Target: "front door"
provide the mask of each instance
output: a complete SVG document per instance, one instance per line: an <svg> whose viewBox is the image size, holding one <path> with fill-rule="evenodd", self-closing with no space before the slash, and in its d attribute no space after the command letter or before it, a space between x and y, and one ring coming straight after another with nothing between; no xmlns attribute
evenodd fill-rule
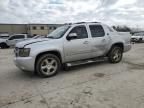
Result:
<svg viewBox="0 0 144 108"><path fill-rule="evenodd" d="M69 34L73 33L77 34L77 38L71 39L73 40L68 40L66 39L64 43L64 50L65 58L66 62L79 60L84 59L90 58L91 56L91 44L89 40L87 30L85 26L83 25L84 26L79 26L75 27L71 30Z"/></svg>

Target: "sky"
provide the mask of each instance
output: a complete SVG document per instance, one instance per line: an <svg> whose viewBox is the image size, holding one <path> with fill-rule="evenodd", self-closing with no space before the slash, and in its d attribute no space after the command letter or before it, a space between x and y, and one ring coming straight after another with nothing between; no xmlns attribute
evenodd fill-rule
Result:
<svg viewBox="0 0 144 108"><path fill-rule="evenodd" d="M89 22L96 21L105 23L111 25L124 25L135 26L144 27L144 0L0 0L0 23L16 23L20 24L27 23L48 23L52 24L57 23L57 24L75 22Z"/></svg>

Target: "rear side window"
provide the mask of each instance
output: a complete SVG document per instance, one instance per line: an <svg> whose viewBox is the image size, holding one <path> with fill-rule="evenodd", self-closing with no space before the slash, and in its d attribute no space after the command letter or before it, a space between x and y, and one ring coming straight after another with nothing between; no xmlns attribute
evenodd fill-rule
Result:
<svg viewBox="0 0 144 108"><path fill-rule="evenodd" d="M14 35L16 36L12 36L9 40L20 39L24 39L26 37L23 35Z"/></svg>
<svg viewBox="0 0 144 108"><path fill-rule="evenodd" d="M100 25L90 25L90 27L89 25L92 37L103 37L105 34L103 27Z"/></svg>
<svg viewBox="0 0 144 108"><path fill-rule="evenodd" d="M76 33L78 35L77 39L89 38L88 37L87 31L85 26L78 26L74 28L73 28L70 33Z"/></svg>
<svg viewBox="0 0 144 108"><path fill-rule="evenodd" d="M16 34L15 39L22 39L26 36L22 35L17 35Z"/></svg>

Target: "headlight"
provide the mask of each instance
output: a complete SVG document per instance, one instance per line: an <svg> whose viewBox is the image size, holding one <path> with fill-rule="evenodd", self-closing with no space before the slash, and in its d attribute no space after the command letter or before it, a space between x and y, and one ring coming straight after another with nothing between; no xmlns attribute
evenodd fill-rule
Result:
<svg viewBox="0 0 144 108"><path fill-rule="evenodd" d="M23 49L19 49L19 56L22 57L28 57L30 53L30 48L21 48Z"/></svg>

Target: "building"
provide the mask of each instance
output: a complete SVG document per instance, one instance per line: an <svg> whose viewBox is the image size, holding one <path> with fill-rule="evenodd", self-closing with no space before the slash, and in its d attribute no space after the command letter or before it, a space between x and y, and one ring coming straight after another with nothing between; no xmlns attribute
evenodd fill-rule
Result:
<svg viewBox="0 0 144 108"><path fill-rule="evenodd" d="M29 24L27 25L28 31L27 29L28 33L29 34L33 36L38 35L47 35L48 34L57 28L61 26L61 24Z"/></svg>
<svg viewBox="0 0 144 108"><path fill-rule="evenodd" d="M0 34L4 34L2 33L7 34L5 33L12 35L10 34L14 34L17 33L15 34L23 33L27 33L27 28L26 24L0 24Z"/></svg>
<svg viewBox="0 0 144 108"><path fill-rule="evenodd" d="M12 34L19 34L23 33L28 34L32 36L39 35L46 35L53 31L54 30L58 27L62 26L62 24L0 24L0 34L7 34L11 35Z"/></svg>

